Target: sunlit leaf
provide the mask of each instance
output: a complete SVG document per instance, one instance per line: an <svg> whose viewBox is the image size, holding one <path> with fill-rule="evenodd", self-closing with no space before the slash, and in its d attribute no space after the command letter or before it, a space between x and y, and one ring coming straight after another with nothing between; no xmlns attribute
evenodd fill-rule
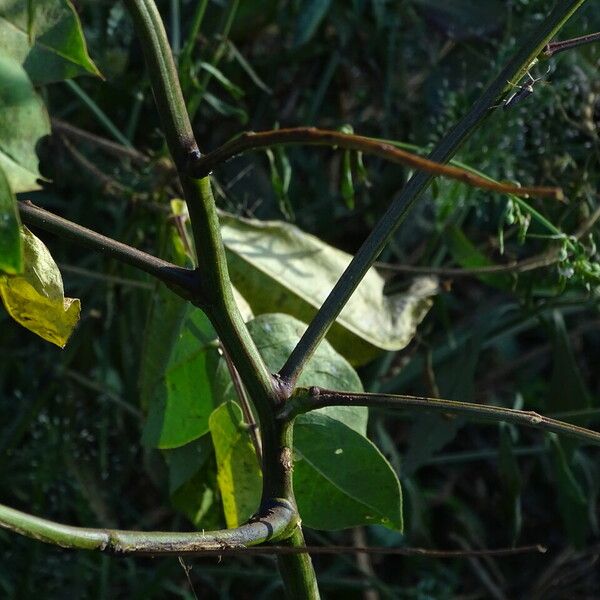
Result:
<svg viewBox="0 0 600 600"><path fill-rule="evenodd" d="M388 462L366 437L368 410L363 407L327 407L309 415L302 415L297 418L294 431L295 468L294 488L303 521L310 526L323 529L336 529L361 524L379 524L398 529L402 527L402 501L399 481ZM306 325L286 314L264 314L250 321L248 327L260 353L271 371L276 372L283 364ZM350 364L325 341L318 348L315 354L307 364L298 382L300 386L315 386L353 391L362 391L360 379ZM219 391L216 395L228 399L236 397L226 365L220 364L215 387ZM248 432L244 430L248 445L251 441Z"/></svg>
<svg viewBox="0 0 600 600"><path fill-rule="evenodd" d="M292 315L304 322L310 321L350 261L351 256L330 246L292 225L277 221L267 222L222 216L222 232L233 282L248 301L255 313L282 312ZM389 296L383 294L384 280L375 269L370 269L332 327L326 339L353 364L365 364L383 350L397 350L405 347L413 337L417 326L425 316L432 304L432 296L438 292L437 280L427 277L415 279L409 291Z"/></svg>
<svg viewBox="0 0 600 600"><path fill-rule="evenodd" d="M300 514L304 524L317 529L340 529L364 524L381 525L401 531L403 527L402 510L402 496L399 482L391 466L375 446L366 438L335 419L319 414L313 413L300 417L295 425L294 432L295 464L294 469L294 488Z"/></svg>
<svg viewBox="0 0 600 600"><path fill-rule="evenodd" d="M0 272L11 274L21 273L23 269L23 254L20 230L20 221L15 196L11 189L4 173L0 167Z"/></svg>
<svg viewBox="0 0 600 600"><path fill-rule="evenodd" d="M261 493L261 481L262 475L258 459L243 419L241 408L234 402L226 402L214 410L210 418L210 429L217 460L217 479L221 495L226 522L229 528L236 527L245 521L258 509Z"/></svg>
<svg viewBox="0 0 600 600"><path fill-rule="evenodd" d="M161 449L174 448L184 445L208 432L209 426L208 419L216 405L211 383L219 358L215 339L216 335L206 315L197 308L187 305L180 326L175 337L165 340L165 346L171 343L165 365L166 351L152 358L146 354L146 359L158 365L165 364L164 368L148 374L154 382L148 387L148 377L144 381L144 389L149 393L147 422L144 428L144 443ZM178 316L174 317L175 324L179 321Z"/></svg>
<svg viewBox="0 0 600 600"><path fill-rule="evenodd" d="M50 133L49 118L41 100L35 92L26 73L16 60L0 53L0 167L4 172L11 188L14 193L34 190L40 187L37 181L39 176L36 146L39 139Z"/></svg>
<svg viewBox="0 0 600 600"><path fill-rule="evenodd" d="M163 449L181 447L208 432L208 419L212 411L221 400L214 397L213 380L219 360L217 336L208 318L202 311L188 303L160 283L155 292L144 334L144 339L139 378L140 400L142 406L148 413L143 436L144 444ZM190 250L173 243L180 239L172 228L173 238L168 239L166 253L178 264L187 264L186 252ZM234 288L234 296L244 319L250 319L252 314L243 297Z"/></svg>
<svg viewBox="0 0 600 600"><path fill-rule="evenodd" d="M78 16L70 0L36 0L32 2L23 0L0 0L0 53L11 57L22 64L34 84L39 85L70 78L83 74L101 75L89 56Z"/></svg>
<svg viewBox="0 0 600 600"><path fill-rule="evenodd" d="M279 314L265 314L257 317L248 323L248 329L261 355L271 372L277 372L282 366L300 337L306 325L289 315ZM356 372L348 362L325 341L319 345L314 355L305 367L298 381L298 385L303 386L315 385L325 388L353 391L362 391L362 385ZM344 423L365 436L368 417L368 409L364 407L327 407L319 411ZM215 390L218 397L227 400L236 400L236 394L224 360L219 366L215 383Z"/></svg>
<svg viewBox="0 0 600 600"><path fill-rule="evenodd" d="M45 245L26 228L22 228L22 237L24 254L24 273L16 275L0 275L0 296L8 312L14 320L44 339L61 347L65 346L79 319L80 313L80 300L65 297L61 273Z"/></svg>

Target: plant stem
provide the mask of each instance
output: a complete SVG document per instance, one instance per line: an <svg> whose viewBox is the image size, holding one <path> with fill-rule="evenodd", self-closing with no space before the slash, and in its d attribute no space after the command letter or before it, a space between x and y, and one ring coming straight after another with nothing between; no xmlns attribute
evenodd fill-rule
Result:
<svg viewBox="0 0 600 600"><path fill-rule="evenodd" d="M397 147L387 142L367 137L330 130L323 130L312 127L299 127L258 132L247 132L236 137L215 150L190 163L190 173L198 178L208 175L214 167L246 151L284 145L310 145L338 147L374 155L394 163L406 165L413 168L460 181L471 186L498 192L514 194L562 199L562 191L555 187L521 187L517 185L497 182L490 178L486 178L462 168L434 161Z"/></svg>
<svg viewBox="0 0 600 600"><path fill-rule="evenodd" d="M544 55L549 58L561 52L575 48L585 44L600 41L600 32L590 34L573 38L559 42L552 42L547 45L544 50Z"/></svg>
<svg viewBox="0 0 600 600"><path fill-rule="evenodd" d="M292 424L277 421L274 408L281 402L282 392L277 379L270 374L250 335L233 296L214 198L209 177L198 179L190 177L187 172L190 159L197 159L199 154L163 23L153 0L124 0L134 19L135 27L143 46L155 98L169 148L178 172L189 213L197 256L198 270L201 274L202 300L199 306L205 311L236 368L253 403L260 421L263 456L263 475L262 506L268 506L272 498L284 498L295 510L295 503L292 485ZM311 565L308 569L304 555L290 557L282 574L287 589L293 594L296 586L309 578L316 588L316 579ZM237 9L238 0L231 0L230 5L230 20ZM295 535L289 543L297 546Z"/></svg>
<svg viewBox="0 0 600 600"><path fill-rule="evenodd" d="M155 100L169 149L178 171L182 171L190 156L198 152L191 125L179 83L177 72L163 23L155 4L152 0L124 0L134 22L135 29L140 39L148 68Z"/></svg>
<svg viewBox="0 0 600 600"><path fill-rule="evenodd" d="M314 572L310 555L305 553L299 554L286 554L282 553L278 555L278 566L283 578L286 591L286 597L290 600L319 600L320 596L318 587ZM298 527L290 538L282 542L284 547L293 548L305 547L304 537L301 529Z"/></svg>
<svg viewBox="0 0 600 600"><path fill-rule="evenodd" d="M34 226L97 251L107 256L146 272L164 283L183 298L199 300L199 290L198 277L195 271L175 265L74 223L36 206L28 201L19 201L18 204L22 222Z"/></svg>
<svg viewBox="0 0 600 600"><path fill-rule="evenodd" d="M37 540L67 548L94 550L122 555L145 555L211 553L217 554L228 549L238 549L286 537L295 526L297 518L295 508L285 500L280 500L273 503L260 514L246 524L234 529L205 532L146 532L75 527L58 523L30 515L0 504L0 526Z"/></svg>
<svg viewBox="0 0 600 600"><path fill-rule="evenodd" d="M430 173L418 172L408 182L399 196L388 209L367 238L317 313L279 373L290 394L302 370L362 279L413 205L434 179ZM585 0L565 0L557 5L536 31L525 38L524 43L502 71L487 87L465 116L441 141L428 158L436 162L447 162L459 149L490 113L490 109L498 103L498 99L511 88L508 82L522 77L549 41Z"/></svg>
<svg viewBox="0 0 600 600"><path fill-rule="evenodd" d="M298 415L329 406L358 406L392 408L409 408L413 411L438 412L450 414L464 415L483 420L490 420L496 422L508 422L524 426L531 427L575 438L593 445L600 445L600 432L595 431L540 415L532 411L525 411L501 407L433 398L404 395L393 395L373 393L357 393L323 389L312 387L308 389L298 390L286 404L279 416L284 420L292 419Z"/></svg>

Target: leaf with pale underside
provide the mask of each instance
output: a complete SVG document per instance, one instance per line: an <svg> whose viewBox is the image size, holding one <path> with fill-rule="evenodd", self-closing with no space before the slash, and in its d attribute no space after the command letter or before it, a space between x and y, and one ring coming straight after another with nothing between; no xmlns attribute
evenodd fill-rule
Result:
<svg viewBox="0 0 600 600"><path fill-rule="evenodd" d="M80 300L65 297L61 274L49 251L43 243L26 228L22 228L22 236L24 255L24 273L16 275L0 275L0 296L6 309L13 319L42 338L64 348L78 322L80 314Z"/></svg>
<svg viewBox="0 0 600 600"><path fill-rule="evenodd" d="M39 140L50 133L49 119L45 107L33 87L26 73L19 63L12 58L0 54L0 167L4 172L13 192L16 193L40 189L37 180L40 176L38 168L38 158L36 152L36 145Z"/></svg>
<svg viewBox="0 0 600 600"><path fill-rule="evenodd" d="M0 53L11 57L22 64L35 86L63 80L84 74L100 75L99 70L89 56L79 17L71 2L67 0L37 0L30 2L23 0L0 0Z"/></svg>
<svg viewBox="0 0 600 600"><path fill-rule="evenodd" d="M292 225L278 221L264 222L223 215L221 219L223 240L227 251L228 264L233 282L250 304L255 314L278 312L290 314L306 323L311 320L350 261L352 257ZM388 296L383 294L384 280L373 267L368 272L344 308L327 336L333 347L353 364L364 364L384 350L398 350L405 347L413 337L417 326L426 315L438 290L437 281L428 277L416 278L408 291Z"/></svg>

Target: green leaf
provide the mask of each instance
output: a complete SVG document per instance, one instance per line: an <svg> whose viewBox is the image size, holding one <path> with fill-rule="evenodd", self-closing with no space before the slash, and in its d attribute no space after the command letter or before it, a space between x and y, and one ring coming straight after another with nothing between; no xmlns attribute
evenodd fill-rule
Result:
<svg viewBox="0 0 600 600"><path fill-rule="evenodd" d="M289 189L291 181L292 169L287 155L282 147L278 147L264 151L269 159L271 184L277 197L280 210L287 220L294 220L294 211L289 198Z"/></svg>
<svg viewBox="0 0 600 600"><path fill-rule="evenodd" d="M163 450L169 473L169 491L172 505L178 510L187 516L197 528L201 527L205 529L218 529L223 527L224 522L219 500L213 444L209 435L205 435L190 443L175 449Z"/></svg>
<svg viewBox="0 0 600 600"><path fill-rule="evenodd" d="M0 53L10 56L23 65L34 84L39 85L71 78L85 73L100 76L100 72L89 56L78 16L71 2L66 0L40 0L30 1L0 0Z"/></svg>
<svg viewBox="0 0 600 600"><path fill-rule="evenodd" d="M564 450L558 437L554 434L549 434L553 459L553 466L556 479L558 507L566 530L571 543L578 548L583 547L589 528L588 510L586 498L571 468Z"/></svg>
<svg viewBox="0 0 600 600"><path fill-rule="evenodd" d="M441 2L437 0L412 0L416 5L420 7L430 21L434 23L451 37L458 40L474 37L482 37L499 29L504 21L506 13L504 3L500 0L452 0L452 2Z"/></svg>
<svg viewBox="0 0 600 600"><path fill-rule="evenodd" d="M313 36L321 23L327 14L331 6L331 0L303 0L300 10L299 16L296 22L296 29L294 35L294 46L299 46L308 42Z"/></svg>
<svg viewBox="0 0 600 600"><path fill-rule="evenodd" d="M363 407L328 407L297 418L295 426L294 445L297 461L295 468L295 490L302 518L310 526L323 529L335 529L361 524L381 524L398 529L402 527L400 485L389 463L365 436L369 411ZM282 314L268 314L259 316L248 323L249 331L269 369L275 372L282 366L306 326L295 318ZM360 379L349 363L324 340L306 366L298 382L300 386L316 385L321 387L357 391L363 390ZM217 395L226 399L235 399L235 392L226 366L223 362L219 367L215 388ZM358 469L372 477L368 482L356 474ZM331 436L325 432L324 427L331 427ZM249 445L250 435L244 430Z"/></svg>
<svg viewBox="0 0 600 600"><path fill-rule="evenodd" d="M339 529L361 525L383 525L389 528L401 531L403 527L402 512L402 496L399 482L392 468L376 447L366 438L342 423L324 415L313 413L301 416L297 421L294 428L295 463L294 470L294 488L300 514L304 524L315 529Z"/></svg>
<svg viewBox="0 0 600 600"><path fill-rule="evenodd" d="M347 208L351 210L355 209L355 192L352 173L351 158L352 156L350 151L345 151L343 155L341 180L340 187L342 196L345 201Z"/></svg>
<svg viewBox="0 0 600 600"><path fill-rule="evenodd" d="M261 495L261 483L262 475L258 459L248 433L247 427L244 423L241 408L234 402L226 402L214 410L210 418L210 429L217 460L217 479L221 496L226 522L228 528L236 527L246 521L258 509Z"/></svg>
<svg viewBox="0 0 600 600"><path fill-rule="evenodd" d="M207 433L209 429L209 417L216 404L211 384L219 359L215 340L216 335L206 315L197 308L187 305L177 336L172 342L165 367L155 372L152 383L145 377L145 393L149 393L148 415L143 434L143 440L145 444L164 449L181 446ZM151 364L165 364L166 352L161 351L156 357L145 357ZM172 314L175 324L180 320L178 316Z"/></svg>
<svg viewBox="0 0 600 600"><path fill-rule="evenodd" d="M157 288L146 325L139 377L140 400L142 407L149 411L142 438L145 444L164 449L182 446L208 432L208 417L219 401L214 398L212 383L219 359L215 331L204 313L178 297L161 283ZM243 317L248 320L252 314L245 300L234 287L234 296ZM185 262L184 249L177 253L177 247L172 246L170 252L176 256L175 260L179 265Z"/></svg>
<svg viewBox="0 0 600 600"><path fill-rule="evenodd" d="M169 469L169 490L172 495L175 492L201 470L211 457L213 449L209 436L205 435L194 441L178 448L163 450L163 454Z"/></svg>
<svg viewBox="0 0 600 600"><path fill-rule="evenodd" d="M20 229L20 220L15 196L11 189L4 173L0 167L0 272L11 274L21 273L23 270L23 253Z"/></svg>
<svg viewBox="0 0 600 600"><path fill-rule="evenodd" d="M466 269L492 266L494 263L478 250L464 234L461 230L456 227L451 227L449 230L449 244L450 250L455 261L462 267ZM507 274L483 274L476 277L480 280L490 286L505 290L511 288L511 277Z"/></svg>
<svg viewBox="0 0 600 600"><path fill-rule="evenodd" d="M307 325L288 315L280 314L267 314L257 317L248 323L248 329L263 359L271 372L276 372L281 368ZM325 388L353 391L362 391L362 385L356 372L348 362L332 348L329 342L325 341L320 344L315 353L304 369L298 381L298 385L303 386L315 385ZM318 411L342 422L359 433L366 434L368 415L368 409L364 407L326 407ZM227 400L236 400L236 394L224 360L219 366L215 383L215 392L218 397Z"/></svg>
<svg viewBox="0 0 600 600"><path fill-rule="evenodd" d="M227 250L228 262L233 282L247 300L255 313L282 312L292 315L304 322L310 321L350 261L351 256L326 244L292 225L277 221L267 222L237 218L225 215L221 217L223 239ZM437 280L427 277L417 278L407 292L388 296L383 295L384 280L375 269L370 269L332 327L326 339L353 364L364 364L384 350L398 350L405 347L413 337L417 326L425 316L432 304L431 297L437 293Z"/></svg>
<svg viewBox="0 0 600 600"><path fill-rule="evenodd" d="M515 544L520 534L522 526L521 494L522 482L520 471L513 448L513 444L511 436L511 428L506 424L500 424L500 442L498 460L498 469L503 489L502 502L504 511L510 528L511 536L511 543Z"/></svg>
<svg viewBox="0 0 600 600"><path fill-rule="evenodd" d="M553 311L554 337L553 369L550 383L547 409L552 412L569 411L589 408L591 404L590 394L584 382L572 349L569 337L562 314L558 311Z"/></svg>
<svg viewBox="0 0 600 600"><path fill-rule="evenodd" d="M229 117L235 117L242 125L246 125L249 119L248 114L244 109L226 102L209 92L203 92L203 98L215 111L224 116Z"/></svg>
<svg viewBox="0 0 600 600"><path fill-rule="evenodd" d="M39 189L38 179L38 159L35 151L37 140L50 133L49 118L41 100L35 92L26 72L14 59L0 54L0 168L4 171L12 191L16 193Z"/></svg>
<svg viewBox="0 0 600 600"><path fill-rule="evenodd" d="M61 274L49 251L43 243L27 229L23 226L22 233L24 264L24 273L16 275L0 275L0 296L8 312L14 320L44 339L61 347L65 346L79 319L80 313L80 300L65 297Z"/></svg>

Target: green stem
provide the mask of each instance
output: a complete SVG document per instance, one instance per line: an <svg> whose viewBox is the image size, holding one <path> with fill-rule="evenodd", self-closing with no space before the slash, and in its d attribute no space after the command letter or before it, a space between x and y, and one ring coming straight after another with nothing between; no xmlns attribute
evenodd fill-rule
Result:
<svg viewBox="0 0 600 600"><path fill-rule="evenodd" d="M190 156L194 155L198 150L185 104L178 78L177 69L171 52L163 22L153 0L125 0L126 5L134 21L135 28L141 42L148 68L155 100L169 149L178 170L183 171Z"/></svg>
<svg viewBox="0 0 600 600"><path fill-rule="evenodd" d="M362 279L413 205L434 179L430 173L418 172L410 179L399 196L388 209L359 250L323 304L279 373L290 394L302 370ZM502 71L487 87L465 116L440 142L428 158L434 162L447 162L459 149L490 113L490 109L498 103L499 98L511 88L509 81L518 81L527 71L531 64L540 54L545 46L585 0L565 0L557 5L536 31L526 37L524 43Z"/></svg>
<svg viewBox="0 0 600 600"><path fill-rule="evenodd" d="M290 600L319 600L320 596L312 562L310 555L306 553L300 554L278 554L277 558L279 569L283 579L286 591L286 597ZM305 546L304 536L300 527L298 526L291 537L280 543L284 546L293 548Z"/></svg>
<svg viewBox="0 0 600 600"><path fill-rule="evenodd" d="M497 422L507 422L568 436L595 445L600 445L600 433L568 423L540 415L532 411L525 411L495 406L424 397L371 393L355 393L310 387L310 389L298 390L280 413L280 419L287 421L301 414L329 406L359 406L389 408L409 408L413 411L438 412L460 415Z"/></svg>
<svg viewBox="0 0 600 600"><path fill-rule="evenodd" d="M289 535L290 529L296 529L297 517L295 508L286 500L275 500L263 512L246 524L234 529L209 532L146 532L75 527L47 520L5 506L0 504L0 526L31 538L66 548L94 550L123 555L197 554L213 553L217 554L224 549L231 549L260 544L269 541L276 541Z"/></svg>

